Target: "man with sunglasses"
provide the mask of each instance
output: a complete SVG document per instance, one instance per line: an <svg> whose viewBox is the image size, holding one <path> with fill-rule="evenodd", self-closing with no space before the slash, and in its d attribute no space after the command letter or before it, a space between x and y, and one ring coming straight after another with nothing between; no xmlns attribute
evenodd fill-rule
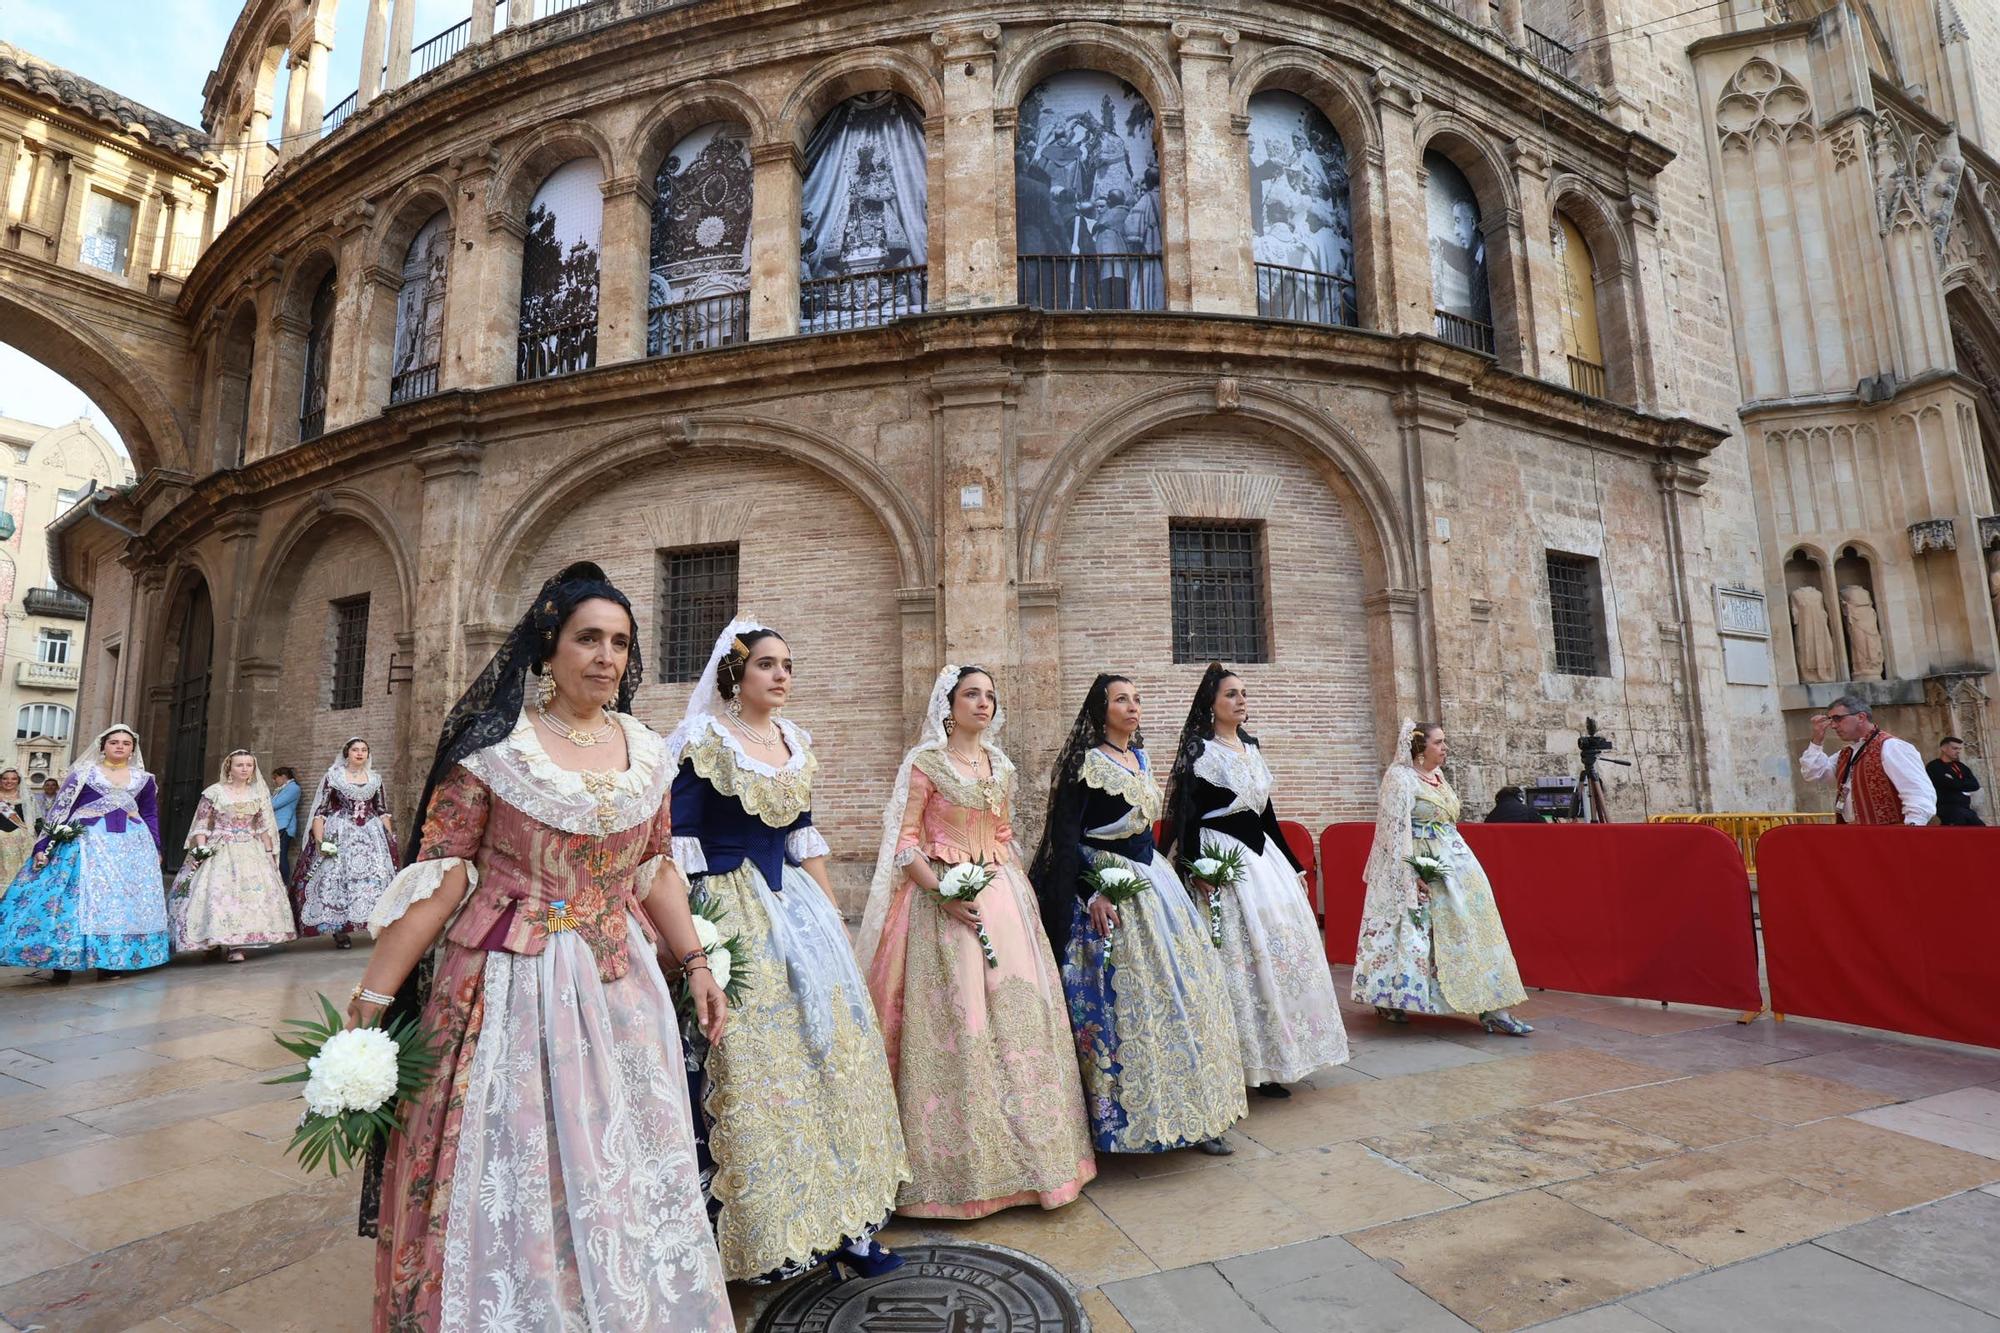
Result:
<svg viewBox="0 0 2000 1333"><path fill-rule="evenodd" d="M1869 705L1858 696L1848 695L1835 700L1826 713L1811 718L1812 741L1800 756L1801 771L1809 781L1833 780L1837 783L1836 820L1844 824L1928 824L1937 813L1937 794L1917 749L1873 724ZM1837 759L1823 749L1822 742L1831 729L1842 743Z"/></svg>

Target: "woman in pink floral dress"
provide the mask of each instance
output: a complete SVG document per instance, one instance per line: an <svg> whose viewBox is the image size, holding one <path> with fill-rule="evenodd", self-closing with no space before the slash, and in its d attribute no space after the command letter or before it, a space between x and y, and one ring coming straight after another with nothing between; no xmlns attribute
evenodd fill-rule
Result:
<svg viewBox="0 0 2000 1333"><path fill-rule="evenodd" d="M244 946L269 946L295 938L289 900L276 866L277 831L267 788L252 752L237 749L224 759L219 780L203 791L186 839L187 852L169 895L169 914L177 953L225 947L229 962L244 962Z"/></svg>

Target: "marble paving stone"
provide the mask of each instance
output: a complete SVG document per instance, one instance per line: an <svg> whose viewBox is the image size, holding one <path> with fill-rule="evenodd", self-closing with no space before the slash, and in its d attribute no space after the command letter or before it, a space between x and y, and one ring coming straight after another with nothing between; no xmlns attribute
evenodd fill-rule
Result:
<svg viewBox="0 0 2000 1333"><path fill-rule="evenodd" d="M1717 1027L1721 1025L1735 1026L1736 1014L1701 1009L1669 1008L1663 1009L1654 1004L1645 1007L1631 1006L1606 1006L1580 1015L1592 1023L1626 1032L1651 1037Z"/></svg>
<svg viewBox="0 0 2000 1333"><path fill-rule="evenodd" d="M1609 1304L1536 1326L1535 1333L1664 1333L1662 1327L1622 1304Z"/></svg>
<svg viewBox="0 0 2000 1333"><path fill-rule="evenodd" d="M64 1036L20 1044L21 1049L46 1060L57 1061L144 1046L150 1043L228 1029L233 1026L228 1020L204 1013L153 1023L132 1024L86 1033L73 1028Z"/></svg>
<svg viewBox="0 0 2000 1333"><path fill-rule="evenodd" d="M1794 1072L1813 1074L1885 1094L1888 1100L1911 1100L2000 1080L2000 1055L1988 1056L1889 1042L1877 1042L1789 1062L1783 1067Z"/></svg>
<svg viewBox="0 0 2000 1333"><path fill-rule="evenodd" d="M1825 1078L1798 1073L1788 1065L1759 1067L1698 1076L1688 1081L1687 1092L1709 1099L1713 1104L1744 1112L1774 1123L1792 1125L1880 1105L1888 1099L1883 1095Z"/></svg>
<svg viewBox="0 0 2000 1333"><path fill-rule="evenodd" d="M883 1233L883 1243L891 1247L913 1240L947 1243L966 1242L997 1244L1047 1259L1078 1287L1092 1287L1157 1271L1158 1266L1087 1196L1061 1208L1050 1210L1013 1208L983 1219L966 1222L901 1218Z"/></svg>
<svg viewBox="0 0 2000 1333"><path fill-rule="evenodd" d="M1296 1091L1300 1089L1322 1089L1348 1085L1364 1084L1374 1081L1373 1077L1356 1069L1350 1064L1328 1067L1315 1072L1289 1086ZM1257 1110L1256 1099L1253 1098L1252 1112Z"/></svg>
<svg viewBox="0 0 2000 1333"><path fill-rule="evenodd" d="M210 1117L217 1124L265 1139L287 1144L297 1127L304 1109L303 1102L295 1100L273 1100L252 1105ZM296 1093L299 1085L284 1085Z"/></svg>
<svg viewBox="0 0 2000 1333"><path fill-rule="evenodd" d="M373 1270L374 1242L351 1236L331 1245L306 1260L281 1268L198 1302L196 1308L239 1329L267 1333L323 1333L327 1330L367 1328L372 1314L373 1284L355 1279Z"/></svg>
<svg viewBox="0 0 2000 1333"><path fill-rule="evenodd" d="M1445 1040L1428 1039L1416 1041L1371 1044L1368 1048L1354 1053L1349 1067L1377 1078L1391 1078L1483 1062L1495 1057L1469 1047Z"/></svg>
<svg viewBox="0 0 2000 1333"><path fill-rule="evenodd" d="M268 1070L298 1063L298 1059L277 1044L269 1028L230 1027L204 1034L185 1036L149 1043L144 1050L175 1059L184 1059L208 1056L255 1070Z"/></svg>
<svg viewBox="0 0 2000 1333"><path fill-rule="evenodd" d="M201 1086L221 1080L241 1079L244 1073L242 1067L204 1058L162 1063L131 1073L0 1099L0 1129L61 1116L75 1116L145 1098Z"/></svg>
<svg viewBox="0 0 2000 1333"><path fill-rule="evenodd" d="M1782 1052L1780 1059L1830 1053L1872 1043L1871 1035L1815 1024L1809 1020L1789 1019L1782 1023L1761 1019L1748 1024L1733 1024L1719 1032L1733 1040L1766 1047Z"/></svg>
<svg viewBox="0 0 2000 1333"><path fill-rule="evenodd" d="M2000 1089L1981 1087L1960 1090L1921 1099L1906 1104L1909 1109L1966 1121L1989 1129L2000 1130Z"/></svg>
<svg viewBox="0 0 2000 1333"><path fill-rule="evenodd" d="M1451 1071L1440 1077L1456 1089L1488 1100L1488 1113L1513 1106L1538 1105L1608 1091L1657 1083L1675 1078L1674 1072L1615 1053L1596 1049L1566 1049Z"/></svg>
<svg viewBox="0 0 2000 1333"><path fill-rule="evenodd" d="M28 1220L0 1220L0 1285L12 1283L83 1257L87 1252L73 1243Z"/></svg>
<svg viewBox="0 0 2000 1333"><path fill-rule="evenodd" d="M15 1073L16 1077L46 1089L55 1089L150 1069L172 1063L168 1057L135 1048L127 1048L79 1056L68 1056L49 1062L35 1070Z"/></svg>
<svg viewBox="0 0 2000 1333"><path fill-rule="evenodd" d="M1708 1150L1711 1155L1751 1169L1769 1171L1874 1212L1890 1212L1928 1202L2000 1179L2000 1162L1847 1118L1833 1118Z"/></svg>
<svg viewBox="0 0 2000 1333"><path fill-rule="evenodd" d="M1769 1132L1772 1123L1719 1103L1699 1086L1700 1080L1693 1078L1596 1095L1560 1104L1565 1108L1606 1116L1646 1132L1664 1136L1691 1147L1703 1147Z"/></svg>
<svg viewBox="0 0 2000 1333"><path fill-rule="evenodd" d="M254 1202L195 1225L185 1226L0 1288L0 1316L20 1326L39 1325L69 1333L114 1333L163 1314L179 1322L181 1308L263 1274L314 1255L333 1241L352 1235L359 1180L320 1178L306 1188ZM372 1290L367 1268L350 1270L342 1280Z"/></svg>
<svg viewBox="0 0 2000 1333"><path fill-rule="evenodd" d="M110 1138L26 1164L0 1169L0 1199L21 1197L38 1213L64 1207L68 1201L182 1167L230 1154L241 1145L264 1142L210 1121L198 1120L126 1138Z"/></svg>
<svg viewBox="0 0 2000 1333"><path fill-rule="evenodd" d="M296 1101L300 1094L298 1085L268 1085L259 1078L243 1079L243 1067L214 1062L238 1076L234 1082L217 1082L159 1096L133 1100L114 1107L78 1113L76 1118L114 1134L129 1135L158 1127L207 1117L258 1103Z"/></svg>
<svg viewBox="0 0 2000 1333"><path fill-rule="evenodd" d="M1664 1158L1681 1152L1680 1144L1600 1116L1549 1108L1530 1109L1364 1141L1364 1145L1473 1201Z"/></svg>
<svg viewBox="0 0 2000 1333"><path fill-rule="evenodd" d="M1256 1313L1212 1264L1205 1263L1111 1284L1103 1290L1119 1314L1136 1333L1202 1333L1255 1328L1261 1324Z"/></svg>
<svg viewBox="0 0 2000 1333"><path fill-rule="evenodd" d="M1104 1291L1093 1289L1080 1292L1082 1308L1089 1320L1092 1333L1136 1333L1132 1326L1117 1309Z"/></svg>
<svg viewBox="0 0 2000 1333"><path fill-rule="evenodd" d="M1239 1127L1262 1146L1281 1154L1358 1139L1390 1129L1431 1124L1413 1103L1425 1081L1438 1075L1417 1075L1394 1080L1348 1085L1296 1093L1291 1099L1260 1108L1254 1121Z"/></svg>
<svg viewBox="0 0 2000 1333"><path fill-rule="evenodd" d="M87 1196L65 1200L39 1213L40 1224L91 1251L109 1250L138 1239L207 1220L250 1203L289 1191L293 1182L249 1164L224 1158L177 1168Z"/></svg>
<svg viewBox="0 0 2000 1333"><path fill-rule="evenodd" d="M18 1125L0 1130L0 1170L65 1152L85 1144L110 1139L110 1135L66 1116L43 1121Z"/></svg>
<svg viewBox="0 0 2000 1333"><path fill-rule="evenodd" d="M1682 1075L1715 1073L1770 1064L1788 1058L1782 1051L1730 1039L1717 1027L1652 1038L1631 1038L1624 1044L1610 1049Z"/></svg>
<svg viewBox="0 0 2000 1333"><path fill-rule="evenodd" d="M19 1076L30 1074L48 1067L51 1061L15 1046L0 1050L0 1074Z"/></svg>
<svg viewBox="0 0 2000 1333"><path fill-rule="evenodd" d="M1814 1245L1804 1245L1632 1297L1625 1304L1673 1333L1714 1333L1718 1330L1782 1330L1786 1333L1851 1333L1855 1330L1924 1330L1928 1333L2000 1333L2000 1320Z"/></svg>
<svg viewBox="0 0 2000 1333"><path fill-rule="evenodd" d="M1120 1181L1092 1188L1090 1198L1159 1269L1175 1269L1321 1235L1318 1224L1232 1167L1219 1171L1189 1172L1143 1180Z"/></svg>
<svg viewBox="0 0 2000 1333"><path fill-rule="evenodd" d="M1342 1239L1332 1238L1272 1249L1216 1263L1215 1268L1263 1324L1279 1333L1320 1333L1328 1329L1391 1329L1404 1333L1464 1333L1466 1323Z"/></svg>
<svg viewBox="0 0 2000 1333"><path fill-rule="evenodd" d="M1346 1143L1245 1164L1237 1169L1242 1175L1317 1224L1320 1234L1337 1234L1463 1204L1463 1197L1390 1161L1360 1144Z"/></svg>
<svg viewBox="0 0 2000 1333"><path fill-rule="evenodd" d="M1916 1109L1906 1105L1881 1107L1856 1113L1854 1119L1941 1145L1995 1159L2000 1159L2000 1130L1989 1129L1974 1122Z"/></svg>
<svg viewBox="0 0 2000 1333"><path fill-rule="evenodd" d="M1542 1191L1524 1191L1438 1214L1356 1233L1346 1238L1358 1249L1384 1263L1462 1319L1484 1330L1512 1330L1600 1304L1673 1279L1696 1269L1691 1261Z"/></svg>
<svg viewBox="0 0 2000 1333"><path fill-rule="evenodd" d="M1630 1032L1594 1023L1582 1013L1558 1013L1531 1018L1536 1030L1532 1037L1516 1043L1534 1050L1548 1037L1558 1038L1566 1044L1619 1051L1630 1051L1647 1040Z"/></svg>
<svg viewBox="0 0 2000 1333"><path fill-rule="evenodd" d="M5 1074L0 1074L0 1097L5 1097L19 1093L33 1091L39 1086Z"/></svg>
<svg viewBox="0 0 2000 1333"><path fill-rule="evenodd" d="M1836 1199L1771 1172L1740 1166L1700 1152L1644 1167L1549 1187L1551 1193L1707 1266L1731 1263L1868 1219L1875 1211Z"/></svg>
<svg viewBox="0 0 2000 1333"><path fill-rule="evenodd" d="M1819 1239L1820 1246L1998 1317L2000 1312L2000 1198L1976 1191L1887 1217L1883 1217Z"/></svg>
<svg viewBox="0 0 2000 1333"><path fill-rule="evenodd" d="M1160 1153L1130 1154L1102 1154L1098 1156L1099 1181L1143 1179L1193 1170L1213 1169L1240 1162L1262 1159L1274 1155L1270 1149L1249 1136L1261 1100L1253 1096L1251 1117L1223 1135L1224 1143L1233 1149L1233 1156L1211 1156L1192 1148L1181 1149Z"/></svg>

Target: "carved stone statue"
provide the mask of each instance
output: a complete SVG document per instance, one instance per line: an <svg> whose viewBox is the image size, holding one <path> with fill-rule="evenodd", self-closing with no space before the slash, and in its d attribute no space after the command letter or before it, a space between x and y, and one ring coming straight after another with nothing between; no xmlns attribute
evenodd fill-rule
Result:
<svg viewBox="0 0 2000 1333"><path fill-rule="evenodd" d="M1839 668L1823 593L1817 587L1805 586L1792 590L1789 599L1799 680L1805 683L1831 682L1839 678Z"/></svg>
<svg viewBox="0 0 2000 1333"><path fill-rule="evenodd" d="M1885 658L1878 613L1869 590L1859 584L1850 584L1840 589L1843 615L1846 624L1853 680L1883 679Z"/></svg>

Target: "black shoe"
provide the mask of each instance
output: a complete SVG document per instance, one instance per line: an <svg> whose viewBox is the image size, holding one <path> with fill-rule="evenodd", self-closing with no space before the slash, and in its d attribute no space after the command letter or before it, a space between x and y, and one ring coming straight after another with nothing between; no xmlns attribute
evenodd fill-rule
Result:
<svg viewBox="0 0 2000 1333"><path fill-rule="evenodd" d="M72 974L69 970L55 969L50 972L50 984L57 986L66 986L70 984L72 979Z"/></svg>
<svg viewBox="0 0 2000 1333"><path fill-rule="evenodd" d="M1219 1137L1202 1140L1193 1145L1196 1149L1206 1155L1219 1156L1234 1155L1234 1150Z"/></svg>
<svg viewBox="0 0 2000 1333"><path fill-rule="evenodd" d="M334 939L336 949L347 950L352 948L351 936L345 932L335 933Z"/></svg>
<svg viewBox="0 0 2000 1333"><path fill-rule="evenodd" d="M858 1256L845 1249L829 1254L823 1261L838 1283L851 1276L867 1279L878 1278L903 1267L906 1260L877 1242L871 1240L866 1256Z"/></svg>
<svg viewBox="0 0 2000 1333"><path fill-rule="evenodd" d="M1266 1083L1258 1085L1255 1090L1259 1096L1272 1099L1289 1099L1292 1095L1291 1090L1280 1083Z"/></svg>

